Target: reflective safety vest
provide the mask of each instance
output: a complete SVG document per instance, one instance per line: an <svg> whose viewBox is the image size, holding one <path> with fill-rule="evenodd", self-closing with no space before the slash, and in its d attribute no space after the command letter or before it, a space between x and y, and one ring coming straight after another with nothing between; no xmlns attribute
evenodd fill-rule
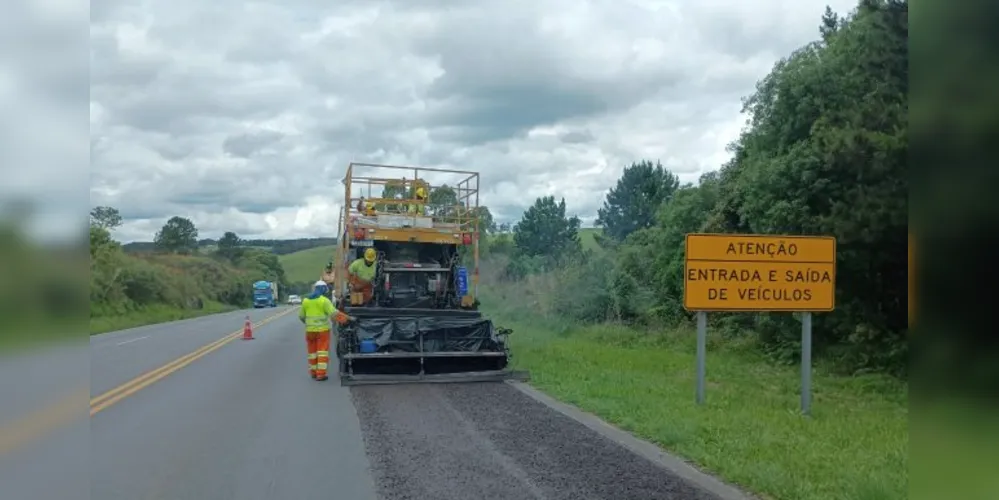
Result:
<svg viewBox="0 0 999 500"><path fill-rule="evenodd" d="M330 319L338 313L331 300L325 296L321 295L316 298L311 298L307 297L303 299L299 314L299 318L304 321L307 332L321 332L331 330Z"/></svg>
<svg viewBox="0 0 999 500"><path fill-rule="evenodd" d="M369 266L365 263L363 258L357 259L351 263L347 270L351 273L355 275L363 281L370 282L375 278L376 270L376 263Z"/></svg>

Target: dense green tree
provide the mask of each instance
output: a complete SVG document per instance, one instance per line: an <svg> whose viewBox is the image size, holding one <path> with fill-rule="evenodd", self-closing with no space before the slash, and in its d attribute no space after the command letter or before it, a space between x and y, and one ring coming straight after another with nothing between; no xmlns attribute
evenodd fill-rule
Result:
<svg viewBox="0 0 999 500"><path fill-rule="evenodd" d="M496 232L497 228L490 210L485 206L479 206L477 209L479 231L483 234L492 234Z"/></svg>
<svg viewBox="0 0 999 500"><path fill-rule="evenodd" d="M514 228L514 242L520 255L531 257L547 257L556 262L562 262L580 251L580 242L578 233L580 226L580 220L577 216L567 217L564 197L557 204L553 195L537 199L533 205L526 210L521 219Z"/></svg>
<svg viewBox="0 0 999 500"><path fill-rule="evenodd" d="M446 217L452 215L458 203L458 196L456 190L445 184L439 187L431 189L427 203L428 215L435 217Z"/></svg>
<svg viewBox="0 0 999 500"><path fill-rule="evenodd" d="M651 227L655 221L655 214L659 207L670 200L679 185L679 181L675 174L667 170L659 163L654 164L649 161L642 161L626 167L621 177L607 195L602 207L598 211L597 225L603 227L604 235L616 241L622 241L630 234L639 229Z"/></svg>
<svg viewBox="0 0 999 500"><path fill-rule="evenodd" d="M903 2L864 1L853 18L839 24L835 32L824 31L824 42L810 44L780 62L745 103L752 124L737 143L734 160L722 170L725 183L722 205L728 216L718 217L716 230L779 234L828 234L838 237L837 311L816 321L816 342L821 345L851 344L844 354L858 365L905 367L907 318L905 313L907 277L906 248L908 227L907 114L908 84L907 7ZM791 357L796 351L797 336L788 318L770 318L757 326L766 341L783 346L778 351Z"/></svg>
<svg viewBox="0 0 999 500"><path fill-rule="evenodd" d="M192 220L179 216L175 216L170 218L156 234L154 238L154 243L157 249L168 252L181 253L193 253L197 251L198 247L198 231Z"/></svg>
<svg viewBox="0 0 999 500"><path fill-rule="evenodd" d="M226 259L233 260L241 256L243 243L236 233L228 231L217 241L218 254Z"/></svg>
<svg viewBox="0 0 999 500"><path fill-rule="evenodd" d="M104 229L110 231L118 227L122 224L122 218L119 211L115 208L107 206L99 206L91 209L90 214L90 226Z"/></svg>
<svg viewBox="0 0 999 500"><path fill-rule="evenodd" d="M828 6L827 6L822 17L820 28L820 33L824 41L828 42L831 38L838 30L841 24L841 18Z"/></svg>

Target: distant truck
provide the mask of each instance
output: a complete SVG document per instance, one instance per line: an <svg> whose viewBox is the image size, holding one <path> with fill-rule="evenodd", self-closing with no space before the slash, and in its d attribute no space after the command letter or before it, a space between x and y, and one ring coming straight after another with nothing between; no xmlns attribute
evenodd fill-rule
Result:
<svg viewBox="0 0 999 500"><path fill-rule="evenodd" d="M276 282L263 281L258 281L253 284L253 304L254 308L275 307L278 305L278 286Z"/></svg>

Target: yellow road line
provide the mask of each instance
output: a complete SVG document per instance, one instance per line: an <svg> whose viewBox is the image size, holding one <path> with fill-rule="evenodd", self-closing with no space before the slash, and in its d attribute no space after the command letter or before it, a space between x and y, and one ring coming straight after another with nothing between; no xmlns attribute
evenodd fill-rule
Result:
<svg viewBox="0 0 999 500"><path fill-rule="evenodd" d="M220 348L226 344L242 336L242 328L173 361L139 376L90 400L90 415L92 416L147 387L188 365L194 361ZM254 329L297 310L292 308L282 312L266 318L255 324Z"/></svg>
<svg viewBox="0 0 999 500"><path fill-rule="evenodd" d="M75 411L82 407L82 403L89 394L89 387L82 387L70 395L61 399L46 407L10 424L4 424L0 429L0 456L7 454L22 446L27 442L40 437L48 431L64 424L76 415Z"/></svg>
<svg viewBox="0 0 999 500"><path fill-rule="evenodd" d="M230 333L224 337L170 362L162 366L144 373L137 377L117 387L91 399L90 402L91 406L98 404L127 389L137 384L143 380L153 377L165 371L170 370L183 361L197 355L232 339L238 333Z"/></svg>

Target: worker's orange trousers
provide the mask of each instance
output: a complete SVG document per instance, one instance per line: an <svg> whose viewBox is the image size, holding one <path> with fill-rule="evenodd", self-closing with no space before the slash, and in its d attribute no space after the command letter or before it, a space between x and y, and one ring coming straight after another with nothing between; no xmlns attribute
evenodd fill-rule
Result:
<svg viewBox="0 0 999 500"><path fill-rule="evenodd" d="M366 304L370 302L373 296L373 285L371 282L367 282L353 276L351 276L349 280L352 292L360 292L362 296L362 303Z"/></svg>
<svg viewBox="0 0 999 500"><path fill-rule="evenodd" d="M327 330L319 332L306 332L306 337L310 374L315 378L319 380L325 380L327 377L331 332Z"/></svg>

